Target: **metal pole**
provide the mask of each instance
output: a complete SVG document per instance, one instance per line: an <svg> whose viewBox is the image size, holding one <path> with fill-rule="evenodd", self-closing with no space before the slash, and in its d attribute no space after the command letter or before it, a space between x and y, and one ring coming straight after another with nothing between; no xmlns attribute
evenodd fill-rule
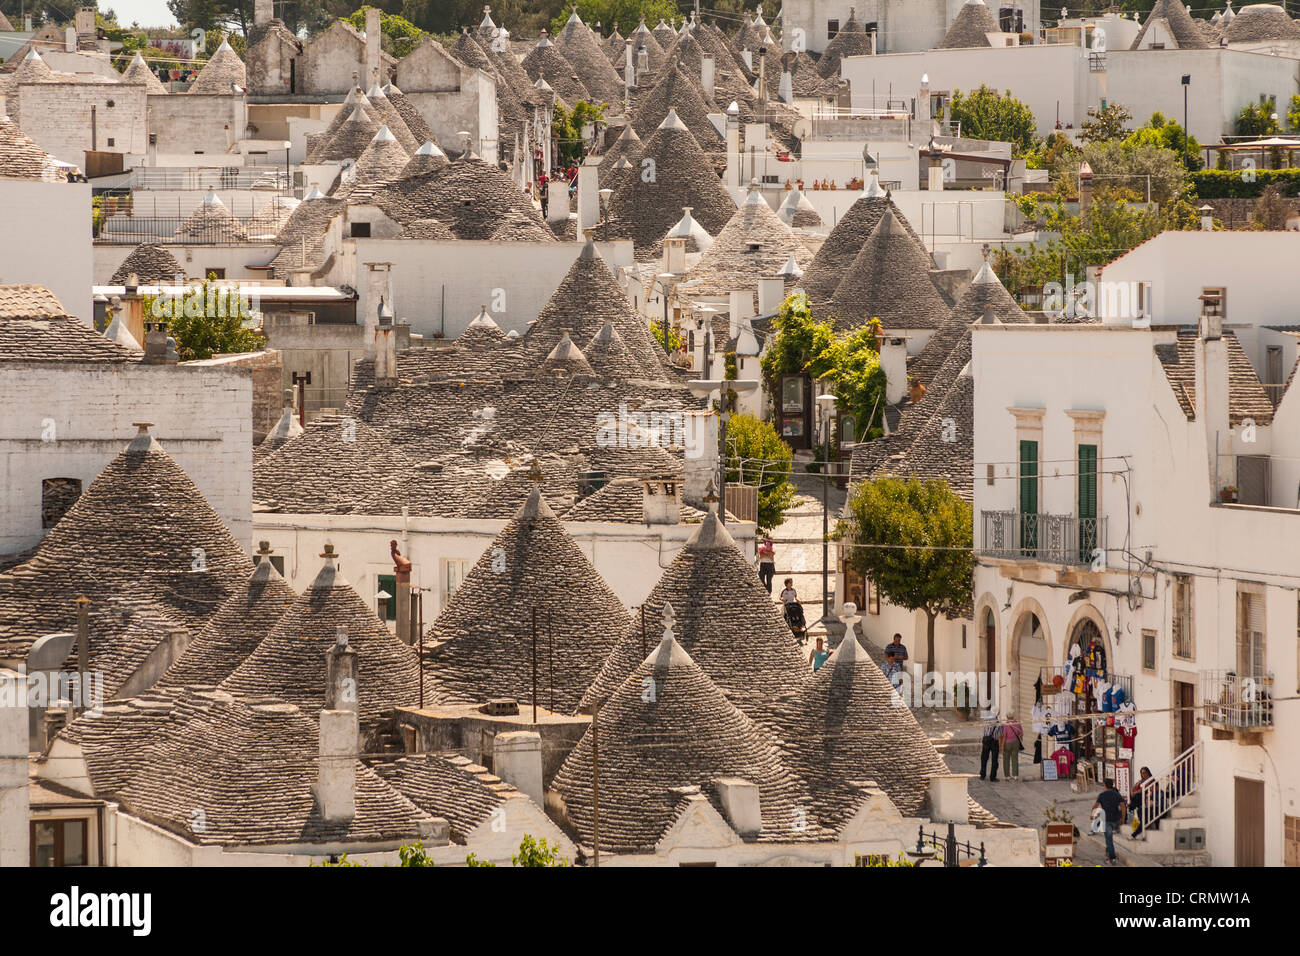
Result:
<svg viewBox="0 0 1300 956"><path fill-rule="evenodd" d="M554 644L553 621L553 613L552 609L548 608L548 616L547 623L548 629L550 684L550 709L554 714L555 710L554 689Z"/></svg>
<svg viewBox="0 0 1300 956"><path fill-rule="evenodd" d="M532 717L533 723L537 724L537 624L536 620L537 610L535 605L532 610Z"/></svg>
<svg viewBox="0 0 1300 956"><path fill-rule="evenodd" d="M419 629L418 636L418 660L420 668L420 694L419 701L420 709L424 709L424 680L423 657L423 589L420 589L418 596Z"/></svg>
<svg viewBox="0 0 1300 956"><path fill-rule="evenodd" d="M823 586L823 618L829 618L830 614L828 583L828 558L829 546L827 538L829 529L828 522L828 500L830 460L830 420L828 411L827 420L824 424L823 500L822 582Z"/></svg>
<svg viewBox="0 0 1300 956"><path fill-rule="evenodd" d="M719 519L721 523L725 525L726 521L726 429L729 416L726 410L726 390L725 384L721 392L723 404L720 419L719 448L719 482L718 491Z"/></svg>
<svg viewBox="0 0 1300 956"><path fill-rule="evenodd" d="M599 812L598 755L598 720L599 704L593 704L592 725L593 789L593 826L594 866L598 868L600 859L599 842Z"/></svg>
<svg viewBox="0 0 1300 956"><path fill-rule="evenodd" d="M645 607L643 603L640 610L641 632L641 651L642 661L646 656L646 634Z"/></svg>
<svg viewBox="0 0 1300 956"><path fill-rule="evenodd" d="M954 824L949 821L947 836L945 843L945 858L944 863L945 867L958 867L957 852L957 842L955 836Z"/></svg>

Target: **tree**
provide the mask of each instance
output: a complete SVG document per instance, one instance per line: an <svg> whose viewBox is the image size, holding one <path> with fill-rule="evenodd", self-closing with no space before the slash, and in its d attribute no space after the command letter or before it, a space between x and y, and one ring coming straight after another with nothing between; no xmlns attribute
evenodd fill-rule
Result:
<svg viewBox="0 0 1300 956"><path fill-rule="evenodd" d="M553 111L552 134L557 142L560 161L565 164L581 162L585 151L585 145L582 135L583 127L588 123L601 124L604 120L604 105L597 106L580 100L570 112L563 105L557 102Z"/></svg>
<svg viewBox="0 0 1300 956"><path fill-rule="evenodd" d="M773 322L775 333L760 362L765 388L770 396L779 395L781 375L810 373L817 378L825 368L818 365L818 359L830 345L835 335L831 322L814 320L806 294L800 292L787 297Z"/></svg>
<svg viewBox="0 0 1300 956"><path fill-rule="evenodd" d="M1287 221L1292 213L1292 203L1283 197L1281 186L1276 183L1266 187L1256 202L1252 215L1252 221L1256 229L1278 231L1285 230Z"/></svg>
<svg viewBox="0 0 1300 956"><path fill-rule="evenodd" d="M1275 106L1271 100L1264 103L1251 103L1242 108L1235 121L1235 133L1240 136L1260 138L1275 135L1281 131L1275 115Z"/></svg>
<svg viewBox="0 0 1300 956"><path fill-rule="evenodd" d="M879 338L882 323L874 317L867 325L835 337L818 358L829 367L822 378L832 384L840 413L852 415L856 424L854 440L872 436L886 404L887 378L879 360Z"/></svg>
<svg viewBox="0 0 1300 956"><path fill-rule="evenodd" d="M190 286L180 293L144 297L145 317L167 320L170 335L176 339L178 357L182 361L211 358L215 354L245 353L260 350L265 342L257 332L244 327L244 321L253 317L239 290L216 285L214 274L202 283Z"/></svg>
<svg viewBox="0 0 1300 956"><path fill-rule="evenodd" d="M416 841L415 843L399 847L399 867L434 867L435 863L425 850L421 841Z"/></svg>
<svg viewBox="0 0 1300 956"><path fill-rule="evenodd" d="M403 17L380 10L381 36L381 45L384 51L399 59L413 51L426 34L422 30ZM361 7L346 17L347 22L358 30L364 31L367 10L373 9L369 4Z"/></svg>
<svg viewBox="0 0 1300 956"><path fill-rule="evenodd" d="M733 414L728 422L726 440L726 480L758 487L758 528L769 531L783 523L785 511L794 505L796 490L791 478L793 471L793 453L770 423L746 414Z"/></svg>
<svg viewBox="0 0 1300 956"><path fill-rule="evenodd" d="M1181 157L1186 168L1194 170L1201 168L1202 164L1199 155L1201 148L1197 140L1185 133L1181 125L1165 117L1163 113L1155 111L1148 122L1134 131L1123 140L1123 146L1132 149L1144 147L1153 147L1170 151Z"/></svg>
<svg viewBox="0 0 1300 956"><path fill-rule="evenodd" d="M1089 119L1081 124L1079 138L1086 144L1090 144L1125 139L1129 133L1125 125L1132 117L1128 109L1118 104L1109 104L1103 109L1090 108L1086 111Z"/></svg>
<svg viewBox="0 0 1300 956"><path fill-rule="evenodd" d="M1293 133L1300 132L1300 95L1292 95L1289 101L1287 113L1287 122L1288 130Z"/></svg>
<svg viewBox="0 0 1300 956"><path fill-rule="evenodd" d="M1186 195L1189 189L1187 169L1177 152L1154 145L1131 145L1126 141L1108 141L1089 144L1077 153L1064 155L1053 172L1058 182L1072 192L1082 163L1086 159L1094 175L1094 198L1102 197L1106 191L1129 190L1137 199L1145 199L1149 188L1151 201L1162 204L1169 204Z"/></svg>
<svg viewBox="0 0 1300 956"><path fill-rule="evenodd" d="M188 27L197 27L207 31L215 31L219 28L227 30L237 30L244 38L252 24L253 0L167 0L167 7L178 23Z"/></svg>
<svg viewBox="0 0 1300 956"><path fill-rule="evenodd" d="M512 864L516 867L568 867L570 862L559 854L559 847L550 845L546 839L537 840L530 835L525 834L521 843L518 854L512 857Z"/></svg>
<svg viewBox="0 0 1300 956"><path fill-rule="evenodd" d="M1030 108L1013 96L1009 90L1002 95L982 83L979 88L965 95L959 90L954 91L950 106L952 124L960 123L962 137L1013 143L1016 157L1023 157L1032 150L1037 136L1037 122Z"/></svg>
<svg viewBox="0 0 1300 956"><path fill-rule="evenodd" d="M973 514L971 505L957 496L945 481L885 477L859 483L848 504L850 516L846 533L851 546L849 564L857 572L870 577L891 604L913 611L924 611L927 619L926 666L935 668L934 622L940 613L952 616L962 612L972 602L973 552Z"/></svg>

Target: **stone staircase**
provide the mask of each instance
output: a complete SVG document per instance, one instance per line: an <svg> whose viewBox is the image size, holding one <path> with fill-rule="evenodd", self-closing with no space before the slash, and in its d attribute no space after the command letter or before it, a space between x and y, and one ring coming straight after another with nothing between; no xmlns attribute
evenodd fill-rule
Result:
<svg viewBox="0 0 1300 956"><path fill-rule="evenodd" d="M1209 826L1200 806L1200 793L1194 792L1185 796L1158 821L1158 828L1144 830L1143 839L1133 840L1125 836L1116 839L1117 852L1130 855L1141 860L1144 865L1181 866L1210 866L1210 854L1204 850L1176 850L1176 831L1196 828L1207 830Z"/></svg>

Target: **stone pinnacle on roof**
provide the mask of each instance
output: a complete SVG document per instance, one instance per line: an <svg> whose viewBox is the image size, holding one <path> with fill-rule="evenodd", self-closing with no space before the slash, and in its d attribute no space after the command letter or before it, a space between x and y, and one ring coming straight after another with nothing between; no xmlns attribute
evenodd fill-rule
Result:
<svg viewBox="0 0 1300 956"><path fill-rule="evenodd" d="M687 252L706 252L714 242L713 237L693 218L693 206L682 206L682 216L666 234L664 238L679 238L688 240Z"/></svg>
<svg viewBox="0 0 1300 956"><path fill-rule="evenodd" d="M582 21L575 6L570 17L558 35L556 46L573 68L585 88L600 101L611 103L620 103L625 92L623 84L592 32Z"/></svg>
<svg viewBox="0 0 1300 956"><path fill-rule="evenodd" d="M807 677L806 658L774 603L714 510L710 510L695 533L666 569L645 602L647 617L653 619L667 603L675 609L678 639L701 668L750 716L757 716L777 696L798 689ZM642 660L640 626L634 622L618 643L582 702L586 710L611 696Z"/></svg>
<svg viewBox="0 0 1300 956"><path fill-rule="evenodd" d="M464 345L483 344L488 345L500 343L506 339L506 335L488 312L484 304L474 319L470 321L457 340L459 344Z"/></svg>
<svg viewBox="0 0 1300 956"><path fill-rule="evenodd" d="M188 92L192 94L230 94L234 92L232 86L243 87L247 85L246 66L224 38L221 45L200 71L196 79L191 83Z"/></svg>
<svg viewBox="0 0 1300 956"><path fill-rule="evenodd" d="M426 141L415 152L406 166L401 172L401 178L405 179L416 177L448 164L449 160L444 152L433 141Z"/></svg>
<svg viewBox="0 0 1300 956"><path fill-rule="evenodd" d="M114 317L104 332L105 338L135 352L143 352L143 349L127 327L119 311Z"/></svg>
<svg viewBox="0 0 1300 956"><path fill-rule="evenodd" d="M408 154L412 153L419 148L420 142L408 127L403 117L394 104L384 92L381 86L375 81L366 95L372 109L377 114L376 119L387 127Z"/></svg>
<svg viewBox="0 0 1300 956"><path fill-rule="evenodd" d="M1168 33L1172 35L1178 49L1206 49L1209 45L1194 19L1180 0L1156 0L1148 16L1129 49L1134 50L1142 49L1142 45L1148 31L1156 21L1163 21Z"/></svg>
<svg viewBox="0 0 1300 956"><path fill-rule="evenodd" d="M992 45L988 38L988 34L1000 34L1002 29L983 0L965 0L937 49L954 49L988 47Z"/></svg>
<svg viewBox="0 0 1300 956"><path fill-rule="evenodd" d="M556 346L547 356L538 370L542 376L555 375L571 376L576 375L592 375L593 371L582 352L573 342L566 330Z"/></svg>
<svg viewBox="0 0 1300 956"><path fill-rule="evenodd" d="M431 640L437 642L427 654L428 672L441 698L476 703L495 697L513 697L522 704L532 699L532 639L535 610L540 644L547 647L546 677L539 685L539 704L554 712L571 713L617 639L631 623L628 614L549 507L535 482L526 503L492 542L448 602L426 636L426 649Z"/></svg>

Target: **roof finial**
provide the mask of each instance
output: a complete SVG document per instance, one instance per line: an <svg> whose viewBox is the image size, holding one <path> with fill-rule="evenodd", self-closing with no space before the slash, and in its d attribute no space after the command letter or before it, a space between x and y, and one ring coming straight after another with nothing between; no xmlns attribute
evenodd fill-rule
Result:
<svg viewBox="0 0 1300 956"><path fill-rule="evenodd" d="M991 245L987 242L982 245L982 255L985 262L989 261L991 253Z"/></svg>
<svg viewBox="0 0 1300 956"><path fill-rule="evenodd" d="M324 550L319 556L328 560L336 560L339 556L336 552L332 543L326 542L324 545Z"/></svg>
<svg viewBox="0 0 1300 956"><path fill-rule="evenodd" d="M538 457L534 457L527 476L530 481L539 484L543 481L544 477Z"/></svg>
<svg viewBox="0 0 1300 956"><path fill-rule="evenodd" d="M716 514L717 510L718 496L716 492L716 485L714 479L711 477L705 491L704 500L707 510L711 514Z"/></svg>
<svg viewBox="0 0 1300 956"><path fill-rule="evenodd" d="M260 556L269 556L272 552L271 546L269 541L263 540L259 542L259 548L256 554Z"/></svg>
<svg viewBox="0 0 1300 956"><path fill-rule="evenodd" d="M347 625L338 625L336 629L336 648L340 649L348 647L349 642L349 637Z"/></svg>
<svg viewBox="0 0 1300 956"><path fill-rule="evenodd" d="M665 643L674 640L673 626L675 622L675 613L670 602L665 602L662 617L664 627L662 639Z"/></svg>
<svg viewBox="0 0 1300 956"><path fill-rule="evenodd" d="M156 423L144 421L137 421L131 423L138 428L138 435L145 435L149 434L149 428L153 426Z"/></svg>

